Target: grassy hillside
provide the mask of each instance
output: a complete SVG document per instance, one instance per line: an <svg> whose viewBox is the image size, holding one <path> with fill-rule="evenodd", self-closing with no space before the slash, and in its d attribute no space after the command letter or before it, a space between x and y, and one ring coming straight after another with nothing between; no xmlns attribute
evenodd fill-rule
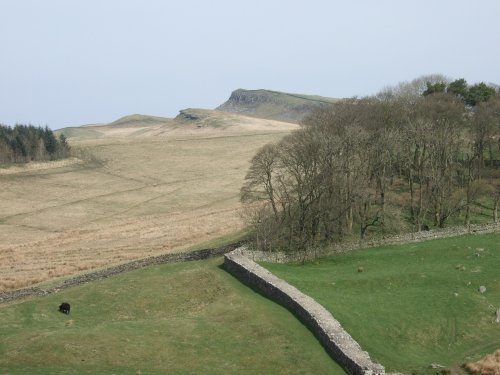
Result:
<svg viewBox="0 0 500 375"><path fill-rule="evenodd" d="M361 345L366 350L389 371L408 373L436 373L428 367L433 363L440 364L460 372L460 365L500 348L500 324L494 322L495 309L500 308L500 234L466 236L394 247L378 248L348 253L301 266L295 265L265 264L267 268L314 298L329 310ZM478 290L481 285L487 288L483 295Z"/></svg>
<svg viewBox="0 0 500 375"><path fill-rule="evenodd" d="M94 140L102 138L137 138L168 137L181 134L185 136L190 135L197 136L201 134L214 131L236 133L243 131L288 131L298 128L294 124L266 119L261 119L238 114L233 114L220 111L201 109L189 108L180 111L179 115L174 119L141 115L134 115L126 116L108 124L66 128L58 130L56 134L62 133L73 142Z"/></svg>
<svg viewBox="0 0 500 375"><path fill-rule="evenodd" d="M97 139L105 137L134 137L141 134L154 132L160 129L169 129L175 126L172 119L154 116L135 114L120 118L108 124L87 125L87 126L63 128L55 132L57 134L62 133L68 138L74 140L88 140Z"/></svg>
<svg viewBox="0 0 500 375"><path fill-rule="evenodd" d="M107 125L111 127L130 126L142 126L150 124L167 124L171 123L172 119L162 117L145 115L136 114L132 115L125 116Z"/></svg>
<svg viewBox="0 0 500 375"><path fill-rule="evenodd" d="M318 96L286 93L267 90L250 90L238 89L231 94L230 99L217 108L220 111L243 114L268 119L298 123L308 114L315 109L327 105L334 103L338 99Z"/></svg>
<svg viewBox="0 0 500 375"><path fill-rule="evenodd" d="M58 294L0 306L0 320L2 324L0 347L0 374L135 374L138 369L145 374L343 374L342 370L333 362L311 333L287 311L244 286L220 268L222 258L206 261L158 266L121 275L102 281L62 291ZM70 315L60 314L56 309L62 301L69 301L72 307Z"/></svg>
<svg viewBox="0 0 500 375"><path fill-rule="evenodd" d="M103 137L105 135L99 131L100 126L95 126L93 127L70 127L62 129L55 131L55 134L59 135L60 134L64 134L68 138L96 139Z"/></svg>
<svg viewBox="0 0 500 375"><path fill-rule="evenodd" d="M198 244L242 231L244 226L240 212L239 191L251 159L257 149L269 142L276 141L290 132L294 125L209 111L214 120L224 121L230 117L231 125L224 128L205 127L200 129L196 120L174 125L150 124L141 128L134 126L106 126L78 128L87 135L68 139L77 157L70 162L23 166L0 171L0 290L23 287L32 283L155 254L192 248Z"/></svg>

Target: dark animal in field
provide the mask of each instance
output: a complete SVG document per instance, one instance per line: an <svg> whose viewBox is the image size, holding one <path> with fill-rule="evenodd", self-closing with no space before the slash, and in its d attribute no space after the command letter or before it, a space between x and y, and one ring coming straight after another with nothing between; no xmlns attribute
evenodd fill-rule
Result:
<svg viewBox="0 0 500 375"><path fill-rule="evenodd" d="M63 302L59 307L59 311L63 313L68 314L70 313L70 304L66 302Z"/></svg>

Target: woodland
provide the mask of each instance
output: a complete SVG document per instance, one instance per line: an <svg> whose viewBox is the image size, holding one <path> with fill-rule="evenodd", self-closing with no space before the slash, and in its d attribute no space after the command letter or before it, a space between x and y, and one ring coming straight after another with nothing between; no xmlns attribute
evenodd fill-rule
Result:
<svg viewBox="0 0 500 375"><path fill-rule="evenodd" d="M62 134L57 138L51 130L46 126L45 128L18 124L13 127L6 126L0 124L0 163L4 164L23 163L31 161L43 161L52 160L69 157L70 147L64 134Z"/></svg>
<svg viewBox="0 0 500 375"><path fill-rule="evenodd" d="M469 86L463 78L451 82L439 74L386 88L372 97L344 99L315 111L302 121L301 128L276 143L264 145L253 158L241 191L241 199L245 207L245 216L253 231L254 244L261 250L304 251L342 240L347 237L364 239L371 235L382 235L444 227L448 225L468 225L474 222L497 222L500 193L500 96L495 88L482 83Z"/></svg>

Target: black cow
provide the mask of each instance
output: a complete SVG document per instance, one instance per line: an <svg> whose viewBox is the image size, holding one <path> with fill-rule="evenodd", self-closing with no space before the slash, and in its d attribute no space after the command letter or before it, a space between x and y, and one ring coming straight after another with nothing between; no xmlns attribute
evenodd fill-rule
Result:
<svg viewBox="0 0 500 375"><path fill-rule="evenodd" d="M63 313L68 314L70 313L70 304L66 302L63 302L59 307L59 311Z"/></svg>

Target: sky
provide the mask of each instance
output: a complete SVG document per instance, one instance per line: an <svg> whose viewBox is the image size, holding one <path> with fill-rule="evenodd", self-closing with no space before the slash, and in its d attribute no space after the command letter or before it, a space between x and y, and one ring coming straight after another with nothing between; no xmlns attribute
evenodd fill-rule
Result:
<svg viewBox="0 0 500 375"><path fill-rule="evenodd" d="M234 89L263 89L335 97L364 96L374 94L387 86L414 79L422 75L440 73L453 79L464 78L471 84L481 82L500 83L500 0L356 0L352 1L322 0L255 0L242 2L234 0L43 0L0 0L0 124L13 125L18 123L57 128L96 123L107 123L129 114L141 114L174 117L184 108L214 108L223 103Z"/></svg>

